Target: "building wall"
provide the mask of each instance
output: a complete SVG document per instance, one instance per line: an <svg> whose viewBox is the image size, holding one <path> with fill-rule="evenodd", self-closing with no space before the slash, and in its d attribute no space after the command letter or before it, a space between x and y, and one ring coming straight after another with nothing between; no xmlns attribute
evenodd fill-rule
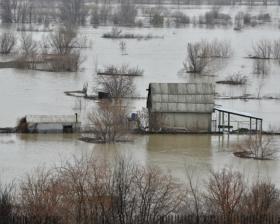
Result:
<svg viewBox="0 0 280 224"><path fill-rule="evenodd" d="M32 132L44 133L49 132L55 132L62 133L63 131L63 127L66 126L72 126L74 132L77 131L79 131L80 127L80 124L78 123L37 123L35 124L29 124L28 127L29 131Z"/></svg>
<svg viewBox="0 0 280 224"><path fill-rule="evenodd" d="M150 131L156 131L160 129L173 129L182 130L180 129L190 132L211 132L212 113L150 113L149 121L150 125Z"/></svg>

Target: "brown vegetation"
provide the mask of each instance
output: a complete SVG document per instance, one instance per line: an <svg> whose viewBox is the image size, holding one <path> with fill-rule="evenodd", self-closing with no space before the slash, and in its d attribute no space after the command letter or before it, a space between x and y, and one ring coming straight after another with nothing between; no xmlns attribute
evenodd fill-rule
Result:
<svg viewBox="0 0 280 224"><path fill-rule="evenodd" d="M214 40L209 42L203 40L198 42L193 43L189 43L187 47L187 57L185 63L184 61L184 66L187 72L194 73L203 73L210 69L211 64L214 58L228 58L232 56L233 52L231 48L231 46L229 42L225 41Z"/></svg>
<svg viewBox="0 0 280 224"><path fill-rule="evenodd" d="M100 87L102 92L104 92L108 94L109 98L117 98L131 97L134 95L136 87L135 86L134 81L134 77L129 75L126 76L122 75L98 75L97 79L97 83L99 87Z"/></svg>
<svg viewBox="0 0 280 224"><path fill-rule="evenodd" d="M220 81L215 82L218 84L238 85L244 85L246 84L248 79L247 76L243 75L239 73L237 73L227 77L226 80Z"/></svg>
<svg viewBox="0 0 280 224"><path fill-rule="evenodd" d="M32 219L34 223L49 223L50 217L58 218L60 224L91 223L117 223L121 224L130 223L142 224L147 223L173 223L168 215L179 215L177 220L187 220L186 213L191 221L196 224L207 217L212 217L210 223L221 223L236 224L239 219L233 217L251 217L255 224L265 223L266 215L279 215L280 191L270 181L257 181L248 186L240 173L227 169L211 173L209 178L206 182L206 188L202 188L193 181L193 176L188 171L188 183L185 187L169 175L164 174L157 167L144 167L133 162L129 157L115 157L114 163L109 163L99 158L87 157L75 158L70 162L66 162L57 167L49 169L38 169L20 182L16 188L12 186L1 187L0 196L0 216L24 216L26 220Z"/></svg>
<svg viewBox="0 0 280 224"><path fill-rule="evenodd" d="M3 33L2 35L1 33L0 40L0 53L3 54L10 54L11 52L14 48L16 44L16 36L12 33Z"/></svg>
<svg viewBox="0 0 280 224"><path fill-rule="evenodd" d="M128 131L128 115L126 107L119 101L110 102L108 101L103 101L98 105L98 109L90 113L88 117L90 129L94 134L94 136L97 142L106 143L112 143L118 141L125 141L127 137Z"/></svg>
<svg viewBox="0 0 280 224"><path fill-rule="evenodd" d="M100 75L119 76L142 76L144 72L143 70L137 67L133 68L126 64L122 64L124 65L118 66L120 67L112 65L106 66L104 70L98 72L97 74Z"/></svg>
<svg viewBox="0 0 280 224"><path fill-rule="evenodd" d="M268 160L275 159L278 153L273 144L273 138L270 136L266 136L256 135L254 136L250 136L243 141L242 143L235 145L234 149L235 153L234 152L235 155L240 157L256 159L261 160Z"/></svg>

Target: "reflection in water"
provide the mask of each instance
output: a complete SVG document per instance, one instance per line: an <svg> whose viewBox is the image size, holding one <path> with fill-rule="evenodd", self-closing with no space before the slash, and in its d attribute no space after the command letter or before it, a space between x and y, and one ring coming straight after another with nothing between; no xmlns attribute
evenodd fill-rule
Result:
<svg viewBox="0 0 280 224"><path fill-rule="evenodd" d="M252 73L258 75L263 75L261 76L269 75L270 73L270 60L256 59L255 58L253 65L253 69Z"/></svg>
<svg viewBox="0 0 280 224"><path fill-rule="evenodd" d="M247 136L229 135L157 135L135 136L135 140L133 143L103 144L89 144L77 140L78 136L69 134L59 135L48 135L40 134L38 135L0 135L0 173L1 179L8 182L16 179L18 180L37 166L42 166L51 167L62 162L67 160L71 161L74 156L78 157L86 155L93 155L96 159L105 160L112 162L120 154L126 155L129 159L146 166L155 165L183 180L185 177L185 168L191 166L196 167L194 174L202 178L207 178L210 169L218 170L225 167L229 167L242 172L249 178L268 177L280 187L280 164L278 160L272 161L258 161L246 159L242 159L234 157L231 151L231 146L242 140ZM279 137L276 142L280 141Z"/></svg>
<svg viewBox="0 0 280 224"><path fill-rule="evenodd" d="M207 134L203 135L150 135L148 138L147 146L147 150L152 153L158 152L171 153L181 153L186 155L199 156L205 157L206 156L211 156L211 143L211 135L205 135Z"/></svg>

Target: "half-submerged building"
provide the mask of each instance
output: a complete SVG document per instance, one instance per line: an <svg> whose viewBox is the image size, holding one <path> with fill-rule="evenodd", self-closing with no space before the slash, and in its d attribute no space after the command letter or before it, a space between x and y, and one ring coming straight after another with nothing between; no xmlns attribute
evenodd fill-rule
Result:
<svg viewBox="0 0 280 224"><path fill-rule="evenodd" d="M214 107L214 85L207 83L151 83L149 86L148 93L147 106L149 114L149 130L159 132L211 132L212 120L212 115Z"/></svg>
<svg viewBox="0 0 280 224"><path fill-rule="evenodd" d="M23 119L26 124L25 126L26 128L26 132L33 133L71 133L80 131L81 125L81 123L78 115L76 114L74 115L28 115Z"/></svg>

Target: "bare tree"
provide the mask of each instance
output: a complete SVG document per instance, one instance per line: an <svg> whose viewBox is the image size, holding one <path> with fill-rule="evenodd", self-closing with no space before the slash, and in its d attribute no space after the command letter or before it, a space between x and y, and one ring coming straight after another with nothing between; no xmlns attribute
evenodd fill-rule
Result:
<svg viewBox="0 0 280 224"><path fill-rule="evenodd" d="M210 57L224 58L228 58L232 56L233 52L230 42L225 40L221 41L220 41L216 39L215 40L209 43L210 53Z"/></svg>
<svg viewBox="0 0 280 224"><path fill-rule="evenodd" d="M205 71L210 62L210 57L209 59L210 54L210 50L208 44L202 41L193 44L191 43L188 44L187 49L187 55L186 62L184 62L184 66L187 71L187 72L196 73L201 73Z"/></svg>
<svg viewBox="0 0 280 224"><path fill-rule="evenodd" d="M0 4L1 10L1 17L2 23L11 23L13 22L12 5L12 1L10 0L2 0Z"/></svg>
<svg viewBox="0 0 280 224"><path fill-rule="evenodd" d="M254 44L253 43L252 51L253 57L261 59L270 59L272 58L273 48L271 41L263 39L259 41Z"/></svg>
<svg viewBox="0 0 280 224"><path fill-rule="evenodd" d="M112 103L108 101L104 101L99 104L99 108L95 111L91 112L88 116L89 124L91 130L94 134L97 140L105 143L109 143L114 142L120 140L124 140L128 132L128 126L127 122L128 122L127 116L128 116L126 107L122 105L121 101L116 101Z"/></svg>
<svg viewBox="0 0 280 224"><path fill-rule="evenodd" d="M84 43L78 37L77 39L76 33L70 29L62 28L57 31L49 36L48 41L50 48L51 46L51 51L54 55L49 58L49 56L45 54L45 60L49 65L50 71L64 71L77 72L83 60L82 59L80 53L80 48L82 48L85 43L86 46L86 39Z"/></svg>
<svg viewBox="0 0 280 224"><path fill-rule="evenodd" d="M256 136L251 136L246 139L242 143L238 144L235 147L235 151L238 153L235 155L240 155L249 158L264 160L270 159L274 159L277 155L277 151L274 146L273 143L273 138L270 136L254 135Z"/></svg>
<svg viewBox="0 0 280 224"><path fill-rule="evenodd" d="M139 68L140 67L131 67L127 64L123 64L119 66L111 65L109 65L104 68L104 70L100 71L97 72L98 75L103 75L120 76L142 76L144 72L144 70Z"/></svg>
<svg viewBox="0 0 280 224"><path fill-rule="evenodd" d="M134 0L121 0L120 3L118 10L114 16L114 23L120 25L130 26L135 24L135 20L137 13L136 4L135 6Z"/></svg>
<svg viewBox="0 0 280 224"><path fill-rule="evenodd" d="M30 34L22 33L21 36L20 41L21 39L21 49L23 56L31 57L37 54L38 48L37 42L33 40L32 34Z"/></svg>
<svg viewBox="0 0 280 224"><path fill-rule="evenodd" d="M3 185L0 182L0 217L10 217L13 215L14 211L14 193L15 187L14 183Z"/></svg>
<svg viewBox="0 0 280 224"><path fill-rule="evenodd" d="M280 58L280 40L275 40L273 43L273 52L272 55L273 53L273 58L279 60Z"/></svg>
<svg viewBox="0 0 280 224"><path fill-rule="evenodd" d="M111 76L105 75L99 75L97 79L98 86L100 86L101 90L109 95L110 98L117 98L130 97L134 95L135 94L135 90L136 88L134 82L134 77L129 76L115 75L109 75Z"/></svg>
<svg viewBox="0 0 280 224"><path fill-rule="evenodd" d="M12 33L3 33L2 35L1 33L0 40L0 53L3 54L10 54L14 47L15 47L16 43L16 36Z"/></svg>
<svg viewBox="0 0 280 224"><path fill-rule="evenodd" d="M229 219L238 212L245 190L244 182L243 181L242 176L239 172L235 172L231 170L224 169L220 171L216 172L212 172L207 185L207 191L205 195L206 202L209 206L210 211L213 210L214 214L218 214L222 215L225 220Z"/></svg>
<svg viewBox="0 0 280 224"><path fill-rule="evenodd" d="M60 12L60 18L64 25L69 26L84 25L86 20L87 11L86 9L84 0L61 0L59 8Z"/></svg>
<svg viewBox="0 0 280 224"><path fill-rule="evenodd" d="M187 167L186 169L187 187L187 200L186 204L191 204L187 206L188 212L195 215L197 224L199 223L199 217L202 213L204 208L203 202L202 193L199 188L198 182L198 178L195 179L194 176L193 170L191 167Z"/></svg>
<svg viewBox="0 0 280 224"><path fill-rule="evenodd" d="M247 215L257 215L261 217L262 216L266 215L279 214L279 205L280 193L279 189L275 188L277 187L269 181L258 181L252 185L249 190L245 195L243 205L243 212Z"/></svg>
<svg viewBox="0 0 280 224"><path fill-rule="evenodd" d="M74 48L76 48L80 46L79 41L77 37L75 36L77 35L76 32L70 29L62 28L61 28L49 36L48 40L49 44L52 49L53 52L60 55L64 55L71 54Z"/></svg>
<svg viewBox="0 0 280 224"><path fill-rule="evenodd" d="M37 168L33 175L28 175L24 181L20 183L20 189L19 200L21 208L22 215L29 217L34 217L34 222L35 220L39 223L43 223L50 217L54 216L58 216L61 210L60 209L61 192L60 184L54 173L48 170L41 168Z"/></svg>
<svg viewBox="0 0 280 224"><path fill-rule="evenodd" d="M38 58L38 46L37 42L33 40L32 34L22 33L20 37L20 43L21 41L20 48L21 53L19 57L17 58L16 63L17 68L30 69L35 69L37 64Z"/></svg>

